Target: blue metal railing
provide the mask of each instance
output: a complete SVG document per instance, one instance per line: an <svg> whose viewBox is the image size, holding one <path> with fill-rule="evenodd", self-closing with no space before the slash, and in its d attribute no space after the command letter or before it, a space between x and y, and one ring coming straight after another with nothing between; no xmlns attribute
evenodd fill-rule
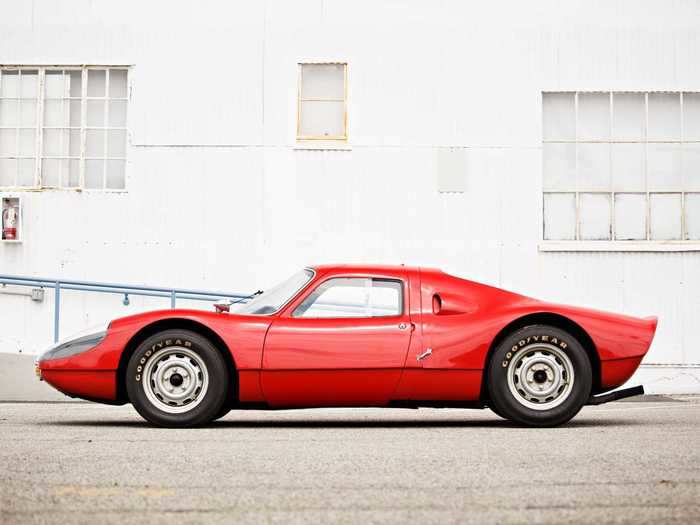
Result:
<svg viewBox="0 0 700 525"><path fill-rule="evenodd" d="M113 283L107 283L47 278L6 275L0 274L0 284L22 286L37 288L50 288L54 290L54 341L58 341L59 337L61 290L73 290L124 295L124 304L129 305L128 295L141 296L170 297L170 307L175 309L177 299L212 301L224 298L241 300L249 297L250 294L230 293L163 287L151 287Z"/></svg>

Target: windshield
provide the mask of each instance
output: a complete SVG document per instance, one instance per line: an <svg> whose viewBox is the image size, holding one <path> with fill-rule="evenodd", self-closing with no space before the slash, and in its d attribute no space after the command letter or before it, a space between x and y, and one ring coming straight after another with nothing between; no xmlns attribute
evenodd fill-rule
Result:
<svg viewBox="0 0 700 525"><path fill-rule="evenodd" d="M310 281L314 274L310 269L304 269L267 291L256 297L240 309L235 313L254 315L264 315L271 314L277 311L293 297L300 290Z"/></svg>

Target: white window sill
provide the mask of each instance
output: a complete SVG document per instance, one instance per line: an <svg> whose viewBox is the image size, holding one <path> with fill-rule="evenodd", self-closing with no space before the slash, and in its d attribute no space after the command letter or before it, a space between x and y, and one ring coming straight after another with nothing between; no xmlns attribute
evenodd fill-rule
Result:
<svg viewBox="0 0 700 525"><path fill-rule="evenodd" d="M700 251L700 241L541 241L538 245L539 252L693 252Z"/></svg>
<svg viewBox="0 0 700 525"><path fill-rule="evenodd" d="M90 188L81 188L73 187L67 188L45 187L0 187L0 193L9 192L14 196L23 193L36 192L34 193L43 192L64 192L87 193L109 193L124 194L129 193L127 189Z"/></svg>
<svg viewBox="0 0 700 525"><path fill-rule="evenodd" d="M326 150L347 151L351 151L352 149L351 145L346 142L340 141L310 140L305 141L301 140L296 142L293 149L296 150Z"/></svg>

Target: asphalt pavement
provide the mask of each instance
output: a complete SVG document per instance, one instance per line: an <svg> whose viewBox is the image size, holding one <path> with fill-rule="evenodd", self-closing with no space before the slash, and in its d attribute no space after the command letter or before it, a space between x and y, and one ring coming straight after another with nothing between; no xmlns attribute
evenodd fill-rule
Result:
<svg viewBox="0 0 700 525"><path fill-rule="evenodd" d="M159 429L148 426L130 406L114 407L85 403L0 403L0 523L217 523L563 523L700 523L700 397L618 402L584 409L568 426L552 429L517 428L487 410L428 409L340 409L235 412L206 428L186 430Z"/></svg>

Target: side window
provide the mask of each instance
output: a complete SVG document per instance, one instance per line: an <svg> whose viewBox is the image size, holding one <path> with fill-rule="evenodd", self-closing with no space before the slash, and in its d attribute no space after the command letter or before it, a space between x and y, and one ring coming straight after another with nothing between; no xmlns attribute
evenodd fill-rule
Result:
<svg viewBox="0 0 700 525"><path fill-rule="evenodd" d="M400 281L383 279L361 278L336 278L323 282L294 310L293 317L304 318L362 318L392 316L402 315L403 309L403 300L402 285Z"/></svg>

